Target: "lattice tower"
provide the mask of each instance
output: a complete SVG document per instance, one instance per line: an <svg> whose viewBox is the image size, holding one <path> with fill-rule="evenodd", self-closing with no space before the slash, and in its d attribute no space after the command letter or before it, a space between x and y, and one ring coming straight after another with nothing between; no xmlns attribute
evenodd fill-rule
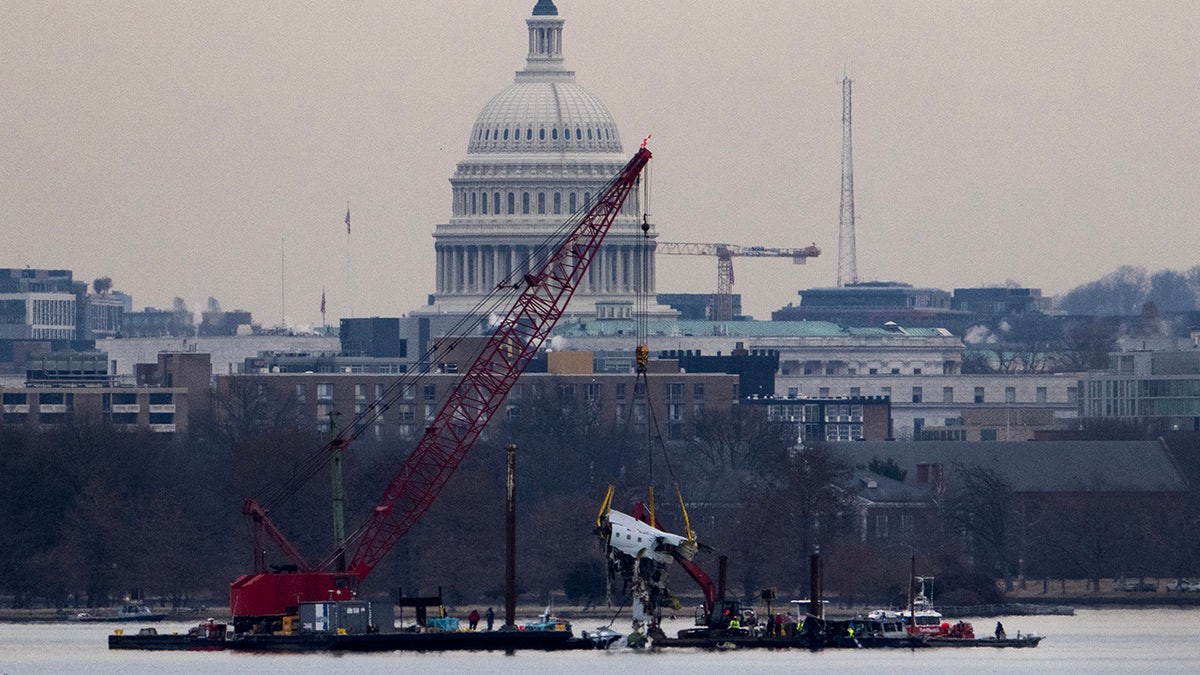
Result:
<svg viewBox="0 0 1200 675"><path fill-rule="evenodd" d="M842 116L843 138L841 185L841 201L839 221L838 272L837 287L843 287L848 284L857 283L854 198L852 156L851 91L851 81L847 76L842 79L843 97L843 112Z"/></svg>

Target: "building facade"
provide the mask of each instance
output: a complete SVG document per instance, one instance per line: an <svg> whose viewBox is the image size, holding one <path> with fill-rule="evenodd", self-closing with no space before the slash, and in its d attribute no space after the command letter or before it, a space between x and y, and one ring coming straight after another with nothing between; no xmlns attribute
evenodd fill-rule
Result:
<svg viewBox="0 0 1200 675"><path fill-rule="evenodd" d="M565 220L590 209L595 197L628 161L616 122L602 102L576 82L574 72L564 68L564 22L552 0L539 0L527 22L528 51L525 69L516 73L515 82L491 98L479 114L468 139L467 155L451 177L452 205L450 220L435 227L436 289L428 305L414 314L468 314L500 284L511 284L539 265ZM595 317L598 303L633 300L638 293L654 297L653 240L658 236L653 228L643 237L637 191L632 191L567 309L567 316ZM674 311L654 304L650 310L667 316Z"/></svg>
<svg viewBox="0 0 1200 675"><path fill-rule="evenodd" d="M1189 349L1174 349L1167 351L1129 351L1110 354L1110 369L1090 372L1080 379L1079 415L1085 418L1105 418L1129 421L1153 421L1175 430L1200 432L1200 346L1193 346Z"/></svg>

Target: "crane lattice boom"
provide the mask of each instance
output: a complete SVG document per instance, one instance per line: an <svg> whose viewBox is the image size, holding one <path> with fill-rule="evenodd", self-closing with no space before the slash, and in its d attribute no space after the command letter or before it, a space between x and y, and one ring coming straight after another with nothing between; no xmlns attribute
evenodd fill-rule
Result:
<svg viewBox="0 0 1200 675"><path fill-rule="evenodd" d="M520 295L451 391L384 492L384 496L365 523L347 538L347 544L358 542L346 572L326 572L341 552L336 551L319 565L309 565L270 520L267 511L250 499L243 510L256 523L256 532L263 532L295 563L296 573L282 574L258 569L256 574L242 576L231 585L231 605L236 631L240 619L282 615L301 601L321 601L346 597L348 585L365 578L383 557L431 505L564 312L568 303L651 154L643 146L597 198L595 205L559 243L542 265L519 281ZM265 556L258 548L255 563L265 564Z"/></svg>

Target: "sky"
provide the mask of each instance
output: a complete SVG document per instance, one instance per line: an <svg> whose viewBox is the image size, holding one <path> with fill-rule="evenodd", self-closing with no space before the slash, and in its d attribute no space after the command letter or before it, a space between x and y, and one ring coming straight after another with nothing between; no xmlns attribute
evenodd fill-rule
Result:
<svg viewBox="0 0 1200 675"><path fill-rule="evenodd" d="M651 133L651 217L663 240L788 247L818 244L824 253L801 268L784 259L735 259L736 285L746 311L760 318L797 299L798 289L836 284L841 167L841 78L853 79L853 145L858 277L949 289L1014 282L1057 295L1126 264L1180 270L1200 264L1200 50L1200 2L851 1L555 0L563 19L565 66L613 112L629 155ZM140 307L169 307L176 296L195 306L214 296L224 309L249 309L260 324L319 325L322 289L327 293L328 316L397 316L424 304L434 280L433 229L451 215L450 177L463 157L475 115L524 67L531 0L364 0L353 2L154 0L43 2L16 0L5 5L5 36L0 49L0 267L68 268L85 281L106 275ZM716 284L716 260L659 255L658 292L693 292ZM353 225L349 241L343 224L348 201Z"/></svg>

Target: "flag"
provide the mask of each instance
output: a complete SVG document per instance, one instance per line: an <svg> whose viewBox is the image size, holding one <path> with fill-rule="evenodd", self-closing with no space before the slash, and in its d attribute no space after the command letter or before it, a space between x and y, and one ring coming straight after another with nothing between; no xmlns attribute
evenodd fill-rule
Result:
<svg viewBox="0 0 1200 675"><path fill-rule="evenodd" d="M345 218L345 222L348 236L351 231L350 210L348 205Z"/></svg>
<svg viewBox="0 0 1200 675"><path fill-rule="evenodd" d="M320 311L323 316L326 312L326 298L325 291L323 288L320 306Z"/></svg>

